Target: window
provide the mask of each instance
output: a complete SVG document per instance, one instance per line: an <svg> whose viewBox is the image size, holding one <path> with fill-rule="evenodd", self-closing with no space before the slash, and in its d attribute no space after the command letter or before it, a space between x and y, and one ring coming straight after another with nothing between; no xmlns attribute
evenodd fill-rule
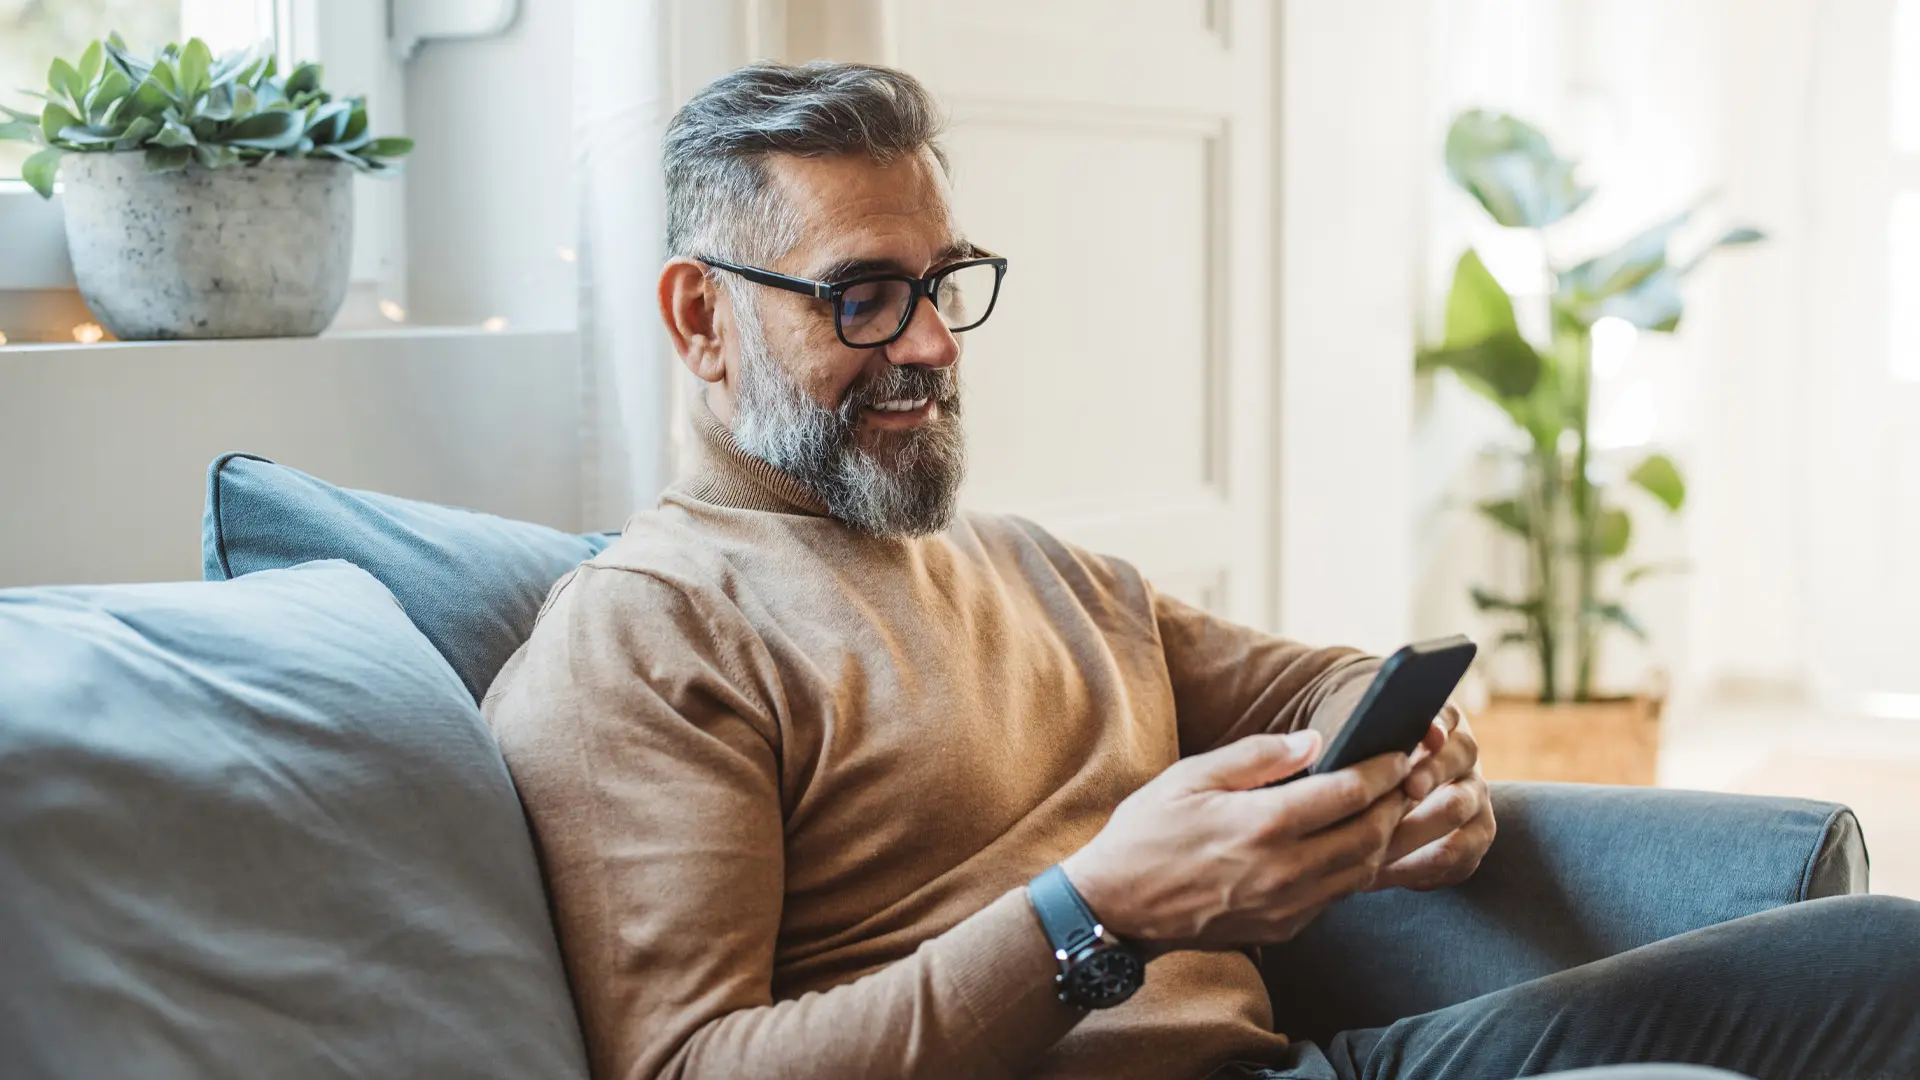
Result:
<svg viewBox="0 0 1920 1080"><path fill-rule="evenodd" d="M24 91L45 89L47 69L54 57L76 58L89 42L116 31L141 55L164 43L197 36L205 39L216 54L275 36L275 0L0 0L0 102L33 112L41 104ZM35 149L27 143L0 141L0 179L17 179L21 163Z"/></svg>

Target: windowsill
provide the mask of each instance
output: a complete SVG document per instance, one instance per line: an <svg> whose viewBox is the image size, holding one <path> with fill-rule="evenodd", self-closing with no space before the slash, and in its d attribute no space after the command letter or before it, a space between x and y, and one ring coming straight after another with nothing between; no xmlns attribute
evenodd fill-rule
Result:
<svg viewBox="0 0 1920 1080"><path fill-rule="evenodd" d="M314 337L199 339L152 341L104 341L92 343L58 342L21 342L0 346L0 362L17 356L55 354L63 356L182 352L230 356L269 347L277 351L291 350L294 355L321 355L334 352L341 346L370 345L382 346L410 341L435 342L451 339L486 339L565 335L574 333L568 329L510 328L492 332L476 326L426 326L422 325L351 331L330 331Z"/></svg>

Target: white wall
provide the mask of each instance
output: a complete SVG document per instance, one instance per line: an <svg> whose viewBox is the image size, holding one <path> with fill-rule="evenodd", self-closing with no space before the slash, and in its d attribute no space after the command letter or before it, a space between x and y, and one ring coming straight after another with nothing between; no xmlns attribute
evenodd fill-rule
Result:
<svg viewBox="0 0 1920 1080"><path fill-rule="evenodd" d="M0 352L0 586L199 578L204 477L208 464L221 453L244 449L341 484L473 508L572 530L581 528L578 438L580 398L575 364L537 361L576 348L572 333L459 334L406 331L309 339L18 347Z"/></svg>
<svg viewBox="0 0 1920 1080"><path fill-rule="evenodd" d="M1337 3L1294 2L1283 7L1280 56L1278 256L1280 260L1278 450L1279 628L1307 640L1350 642L1389 651L1410 635L1411 555L1406 523L1409 489L1408 435L1412 405L1412 332L1420 182L1428 161L1419 123L1424 71L1422 7L1389 0L1347 0Z"/></svg>
<svg viewBox="0 0 1920 1080"><path fill-rule="evenodd" d="M515 25L498 38L430 42L410 62L407 73L407 128L419 145L408 160L408 321L436 325L473 325L493 316L504 317L512 327L536 329L574 328L579 317L575 267L561 253L577 249L578 210L573 181L573 4L564 0L525 0Z"/></svg>

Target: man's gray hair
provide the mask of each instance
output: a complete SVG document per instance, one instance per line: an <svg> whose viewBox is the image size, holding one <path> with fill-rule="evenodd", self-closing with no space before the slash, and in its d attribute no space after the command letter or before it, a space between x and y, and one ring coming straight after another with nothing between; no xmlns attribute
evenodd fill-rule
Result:
<svg viewBox="0 0 1920 1080"><path fill-rule="evenodd" d="M929 149L945 170L948 160L935 141L943 124L932 97L913 76L883 66L817 61L798 66L764 60L735 70L705 86L676 113L664 139L668 254L768 265L785 254L799 240L800 220L772 185L765 163L767 155L824 156L863 155L881 164Z"/></svg>

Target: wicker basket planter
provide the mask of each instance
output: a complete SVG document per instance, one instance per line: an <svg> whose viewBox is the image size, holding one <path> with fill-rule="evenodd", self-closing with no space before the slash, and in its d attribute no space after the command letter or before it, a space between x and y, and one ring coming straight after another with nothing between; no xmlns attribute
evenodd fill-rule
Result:
<svg viewBox="0 0 1920 1080"><path fill-rule="evenodd" d="M1529 697L1496 696L1470 720L1480 748L1482 773L1489 779L1551 781L1649 786L1655 783L1659 751L1661 699L1645 696L1574 702L1544 703Z"/></svg>

